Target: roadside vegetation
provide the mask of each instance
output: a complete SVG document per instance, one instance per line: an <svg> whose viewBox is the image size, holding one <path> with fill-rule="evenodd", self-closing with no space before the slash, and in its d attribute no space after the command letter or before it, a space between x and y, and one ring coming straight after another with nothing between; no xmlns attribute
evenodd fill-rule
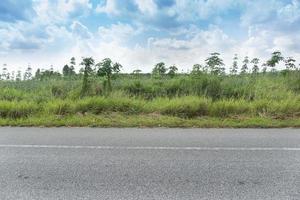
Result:
<svg viewBox="0 0 300 200"><path fill-rule="evenodd" d="M151 73L144 73L140 70L135 70L131 73L122 73L122 65L107 58L99 62L91 58L84 58L78 64L74 58L62 68L62 73L49 69L39 69L34 73L29 66L25 72L9 72L8 67L4 65L1 73L0 90L0 126L66 126L139 127L285 127L300 127L300 70L295 59L290 57L284 58L280 52L274 52L266 63L261 63L259 59L246 57L240 60L235 54L229 72L225 74L225 66L219 53L212 53L203 64L192 65L190 73L178 73L178 69L175 65L167 66L162 62L155 65ZM277 69L278 65L284 65L285 69ZM82 67L79 72L74 71L78 66Z"/></svg>

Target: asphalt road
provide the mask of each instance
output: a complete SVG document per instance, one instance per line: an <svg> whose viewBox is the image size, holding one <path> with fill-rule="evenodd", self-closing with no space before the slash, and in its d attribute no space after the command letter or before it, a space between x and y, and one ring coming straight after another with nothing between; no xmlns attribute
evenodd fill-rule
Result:
<svg viewBox="0 0 300 200"><path fill-rule="evenodd" d="M300 129L294 129L183 129L105 129L71 128L44 129L36 128L0 128L0 200L9 199L13 200L24 199L32 200L53 199L106 199L110 200L127 199L145 200L156 199L174 199L183 200L187 199L208 200L222 199L238 200L243 199L300 200Z"/></svg>

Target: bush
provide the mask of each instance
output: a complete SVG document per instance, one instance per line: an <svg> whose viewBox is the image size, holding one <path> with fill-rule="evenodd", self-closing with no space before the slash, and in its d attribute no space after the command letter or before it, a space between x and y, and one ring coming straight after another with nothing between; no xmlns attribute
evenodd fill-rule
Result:
<svg viewBox="0 0 300 200"><path fill-rule="evenodd" d="M51 92L54 97L59 98L66 98L67 94L67 89L62 86L57 85L53 85L51 89Z"/></svg>
<svg viewBox="0 0 300 200"><path fill-rule="evenodd" d="M95 114L98 114L104 111L105 111L108 106L108 102L106 101L104 97L91 98L89 97L87 98L85 98L77 102L75 106L75 111L78 112L84 113L87 112L91 112Z"/></svg>
<svg viewBox="0 0 300 200"><path fill-rule="evenodd" d="M242 100L235 100L229 99L231 100L222 100L214 102L209 106L209 115L215 117L227 117L237 115L244 115L251 114L251 106L249 102Z"/></svg>
<svg viewBox="0 0 300 200"><path fill-rule="evenodd" d="M93 98L86 98L81 100L76 104L75 109L76 112L82 112L80 113L90 112L95 114L99 114L103 112L119 112L134 113L138 113L143 111L143 104L144 104L142 100L137 100L124 97L120 98L117 98L95 97Z"/></svg>
<svg viewBox="0 0 300 200"><path fill-rule="evenodd" d="M251 79L246 77L240 78L242 77L229 77L231 78L226 78L226 79L222 81L222 95L224 98L233 99L238 99L242 98L250 100L254 99L254 93L255 79Z"/></svg>
<svg viewBox="0 0 300 200"><path fill-rule="evenodd" d="M300 71L297 71L293 72L289 72L289 75L287 79L289 79L287 83L288 83L288 87L293 91L297 93L300 93Z"/></svg>
<svg viewBox="0 0 300 200"><path fill-rule="evenodd" d="M0 117L5 118L14 118L14 119L18 118L27 117L30 115L35 114L38 110L39 112L39 107L35 104L32 102L28 102L22 101L18 102L14 101L11 102L7 101L0 101Z"/></svg>
<svg viewBox="0 0 300 200"><path fill-rule="evenodd" d="M208 106L210 102L209 100L197 97L189 96L187 97L183 97L171 99L163 98L156 99L149 103L147 107L148 107L148 112L158 112L165 115L170 115L182 117L188 117L203 116L207 114L208 110Z"/></svg>
<svg viewBox="0 0 300 200"><path fill-rule="evenodd" d="M222 91L221 82L219 79L219 78L214 77L208 80L205 80L204 85L206 96L210 97L214 100L220 99L222 95Z"/></svg>
<svg viewBox="0 0 300 200"><path fill-rule="evenodd" d="M299 99L288 99L283 101L269 102L269 114L276 117L288 116L286 117L294 115L300 116L300 103Z"/></svg>
<svg viewBox="0 0 300 200"><path fill-rule="evenodd" d="M14 101L19 101L24 99L25 95L22 91L11 88L1 88L0 91L0 100L12 101L16 100Z"/></svg>
<svg viewBox="0 0 300 200"><path fill-rule="evenodd" d="M45 109L47 113L49 113L59 115L63 115L75 113L74 112L73 102L64 100L54 100L50 102L49 102L45 105Z"/></svg>

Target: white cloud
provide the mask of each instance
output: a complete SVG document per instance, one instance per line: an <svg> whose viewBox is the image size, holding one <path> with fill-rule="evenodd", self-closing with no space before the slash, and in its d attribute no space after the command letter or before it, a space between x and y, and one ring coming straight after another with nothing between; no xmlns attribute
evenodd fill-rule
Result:
<svg viewBox="0 0 300 200"><path fill-rule="evenodd" d="M152 0L142 0L144 1L139 0L135 0L135 2L138 6L139 10L144 14L153 15L157 12L157 7L154 1Z"/></svg>
<svg viewBox="0 0 300 200"><path fill-rule="evenodd" d="M298 0L292 0L292 3L285 6L280 9L279 8L278 14L280 18L284 20L289 22L290 23L294 23L292 22L299 21L300 19L300 1Z"/></svg>
<svg viewBox="0 0 300 200"><path fill-rule="evenodd" d="M300 40L300 31L297 32L289 35L282 35L274 38L274 45L276 49L283 49L289 52L294 54L297 53L300 55L300 48L299 44Z"/></svg>
<svg viewBox="0 0 300 200"><path fill-rule="evenodd" d="M140 30L139 28L135 28L128 24L116 23L118 24L113 24L109 27L99 27L98 30L98 36L104 41L111 41L115 42L120 43L126 42L130 37L134 37L136 35L140 32Z"/></svg>
<svg viewBox="0 0 300 200"><path fill-rule="evenodd" d="M102 59L105 57L109 57L123 64L125 71L129 72L136 68L139 68L147 72L150 72L155 63L162 61L167 63L168 65L175 64L181 68L186 70L191 68L192 64L197 63L203 63L205 59L209 54L209 53L217 51L226 52L226 54L222 55L225 59L232 57L233 53L232 48L236 45L235 41L230 38L223 31L217 27L212 27L206 31L202 31L200 30L189 39L163 38L150 38L147 45L143 46L137 45L132 48L125 45L126 41L134 37L135 29L127 24L120 24L120 23L107 28L99 27L99 34L102 34L106 36L99 37L96 33L93 38L83 43L77 43L76 47L73 48L72 52L78 56L81 55L88 55L93 56L98 59ZM111 33L115 33L111 36L116 36L116 39L110 37Z"/></svg>
<svg viewBox="0 0 300 200"><path fill-rule="evenodd" d="M74 21L71 26L72 32L75 37L79 37L81 39L88 39L92 37L92 35L89 31L88 28L78 21Z"/></svg>
<svg viewBox="0 0 300 200"><path fill-rule="evenodd" d="M98 4L96 8L96 12L110 14L114 15L118 15L119 13L117 6L117 4L116 0L106 0L106 3L105 1L100 4Z"/></svg>
<svg viewBox="0 0 300 200"><path fill-rule="evenodd" d="M198 19L206 20L214 16L215 17L219 15L221 13L236 5L238 1L230 0L200 0L194 1L180 0L176 0L176 5L174 8L179 16L179 19L183 21L189 20L195 21Z"/></svg>
<svg viewBox="0 0 300 200"><path fill-rule="evenodd" d="M86 15L92 10L92 4L88 1L90 0L60 0L56 1L46 0L42 0L40 1L36 1L33 7L37 15L38 20L39 20L44 23L50 24L57 23L64 23L69 20L78 17Z"/></svg>
<svg viewBox="0 0 300 200"><path fill-rule="evenodd" d="M281 6L277 5L281 3L275 0L265 1L261 1L257 0L255 1L247 1L245 5L245 9L241 17L241 24L246 27L251 25L260 23L264 23L267 21L272 21L276 16L276 12L279 7Z"/></svg>

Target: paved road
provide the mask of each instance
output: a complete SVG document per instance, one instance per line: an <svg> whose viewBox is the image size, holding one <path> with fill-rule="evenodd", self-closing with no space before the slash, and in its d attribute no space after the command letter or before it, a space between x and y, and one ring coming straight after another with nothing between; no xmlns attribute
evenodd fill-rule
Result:
<svg viewBox="0 0 300 200"><path fill-rule="evenodd" d="M215 129L96 129L67 128L51 129L27 128L0 128L0 200L10 199L14 200L21 199L35 200L48 199L107 199L111 200L126 199L146 200L155 199L176 199L180 200L191 199L229 199L233 200L247 199L252 200L256 199L285 200L291 199L300 200L300 129L240 129L236 130L226 129L219 130Z"/></svg>

